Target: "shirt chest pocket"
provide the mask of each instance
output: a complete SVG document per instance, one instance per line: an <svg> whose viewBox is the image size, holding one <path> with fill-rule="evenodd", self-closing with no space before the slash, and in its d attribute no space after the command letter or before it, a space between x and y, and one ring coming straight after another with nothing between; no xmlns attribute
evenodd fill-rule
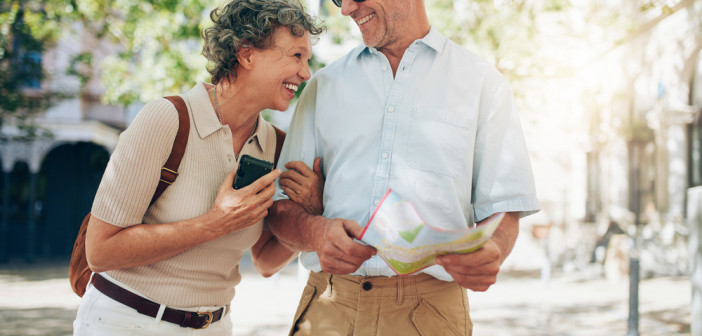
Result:
<svg viewBox="0 0 702 336"><path fill-rule="evenodd" d="M471 142L469 128L468 130L469 115L465 113L450 112L442 110L417 107L413 109L406 144L406 159L408 166L420 170L453 177L457 175L465 163L467 157L470 153L469 146Z"/></svg>

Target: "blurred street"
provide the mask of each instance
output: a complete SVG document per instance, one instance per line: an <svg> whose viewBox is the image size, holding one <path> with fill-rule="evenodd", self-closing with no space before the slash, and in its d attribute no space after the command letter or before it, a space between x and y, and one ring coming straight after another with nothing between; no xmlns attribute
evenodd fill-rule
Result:
<svg viewBox="0 0 702 336"><path fill-rule="evenodd" d="M485 293L468 293L471 300L471 314L474 324L474 336L524 335L533 336L556 335L560 336L627 335L629 285L627 277L611 282L600 276L581 274L553 274L548 282L540 278L538 271L520 272L512 271L503 273L497 284ZM67 267L49 264L28 266L22 264L13 266L0 265L0 336L14 336L35 335L49 336L70 335L72 331L72 322L80 299L71 291L67 277ZM242 265L243 279L237 290L231 315L235 325L235 335L286 335L304 283L304 277L298 277L297 264L292 264L275 277L265 279L253 272L250 266ZM640 335L648 336L690 335L691 285L688 277L660 277L642 280L639 289Z"/></svg>

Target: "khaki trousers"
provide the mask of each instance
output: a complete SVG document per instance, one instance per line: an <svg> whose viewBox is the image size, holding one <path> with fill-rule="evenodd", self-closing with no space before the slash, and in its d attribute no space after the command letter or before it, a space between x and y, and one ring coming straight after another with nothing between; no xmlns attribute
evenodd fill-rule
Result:
<svg viewBox="0 0 702 336"><path fill-rule="evenodd" d="M356 336L393 335L409 336L414 335L428 336L433 335L472 335L472 323L469 316L469 305L466 290L454 282L442 281L424 273L405 277L378 277L338 276L323 272L311 272L300 301L290 335L299 336L358 335Z"/></svg>

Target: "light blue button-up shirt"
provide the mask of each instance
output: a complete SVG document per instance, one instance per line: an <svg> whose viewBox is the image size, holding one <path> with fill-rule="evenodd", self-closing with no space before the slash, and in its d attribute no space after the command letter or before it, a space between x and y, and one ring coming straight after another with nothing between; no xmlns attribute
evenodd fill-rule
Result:
<svg viewBox="0 0 702 336"><path fill-rule="evenodd" d="M519 211L523 217L539 210L529 158L518 115L513 106L513 97L507 81L494 67L441 35L434 27L427 36L414 42L406 51L394 76L387 58L377 50L361 45L339 60L318 71L308 83L297 105L277 167L283 169L286 162L299 160L311 167L315 157L323 157L323 170L326 180L324 188L324 216L328 218L347 218L365 226L377 205L389 188L413 202L418 212L429 225L450 230L464 228L497 212ZM354 275L373 276L395 274L377 255L363 264ZM313 271L321 271L318 256L311 252L301 254L302 265ZM442 267L435 265L423 271L443 280L452 280ZM288 198L277 185L275 200Z"/></svg>

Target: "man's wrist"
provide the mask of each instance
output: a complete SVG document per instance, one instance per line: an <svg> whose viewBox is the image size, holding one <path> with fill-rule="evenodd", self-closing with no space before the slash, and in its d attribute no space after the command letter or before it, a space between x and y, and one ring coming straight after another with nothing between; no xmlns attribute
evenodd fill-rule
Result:
<svg viewBox="0 0 702 336"><path fill-rule="evenodd" d="M318 252L324 244L325 236L325 231L327 224L328 219L320 215L309 215L308 220L308 232L310 232L311 244L311 251Z"/></svg>

